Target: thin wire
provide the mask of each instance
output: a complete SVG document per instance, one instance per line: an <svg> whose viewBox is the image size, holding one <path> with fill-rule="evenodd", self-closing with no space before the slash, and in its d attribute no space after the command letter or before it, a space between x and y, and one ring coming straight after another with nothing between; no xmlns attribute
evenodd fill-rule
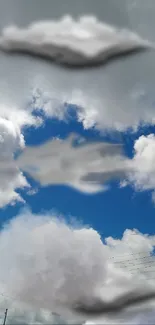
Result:
<svg viewBox="0 0 155 325"><path fill-rule="evenodd" d="M145 251L141 251L143 252L139 252L135 253L137 252L126 254L121 253L123 254L121 254L109 257L109 259L113 259L117 257L130 256L134 256L138 254L138 255L143 254L147 254L145 253L151 254L151 252ZM146 255L146 257L149 256L153 256L151 257L155 256L154 254L150 255ZM142 257L144 256L140 257L138 258L144 258Z"/></svg>
<svg viewBox="0 0 155 325"><path fill-rule="evenodd" d="M135 253L133 254L128 254L124 255L126 254L122 255L124 254L120 255L116 255L108 258L110 260L116 260L116 262L120 262L119 261L119 260L117 261L118 256L119 258L122 257L122 258L128 256L133 256L133 257L138 254L140 255L141 254L145 254L143 253ZM120 260L120 261L127 261L125 262L129 261L137 259L137 260L139 259L148 258L150 257L155 258L155 255L149 255L150 254L148 251L148 255L142 256L137 257L133 258L129 258L125 260L124 259Z"/></svg>
<svg viewBox="0 0 155 325"><path fill-rule="evenodd" d="M141 257L140 257L132 259L121 260L117 261L117 260L112 263L117 264L122 263L122 264L127 262L130 263L133 261L134 261L138 260L137 261L141 260L150 259L151 257L152 261L155 261L155 257L150 255L147 256ZM110 257L109 259L111 259Z"/></svg>
<svg viewBox="0 0 155 325"><path fill-rule="evenodd" d="M129 262L127 263L126 264L121 262L117 263L113 263L113 264L117 264L117 265L122 267L120 268L127 268L128 266L131 267L135 266L138 268L136 269L141 269L143 266L143 268L147 268L155 265L154 262L155 264L155 259L151 260L153 261L146 261L138 263Z"/></svg>

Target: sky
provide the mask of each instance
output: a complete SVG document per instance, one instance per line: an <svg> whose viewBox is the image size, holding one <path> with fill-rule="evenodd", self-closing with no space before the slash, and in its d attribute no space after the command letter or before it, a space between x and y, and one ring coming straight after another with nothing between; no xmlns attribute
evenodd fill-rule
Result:
<svg viewBox="0 0 155 325"><path fill-rule="evenodd" d="M36 0L15 0L11 2L7 0L0 0L0 236L0 322L4 317L5 308L8 308L7 324L71 324L119 324L144 324L147 320L151 325L155 303L143 305L139 310L118 314L114 319L108 314L98 320L73 314L72 304L83 297L87 299L98 295L104 299L111 299L130 289L154 288L155 238L155 104L154 93L155 71L155 54L153 48L143 52L128 55L99 66L78 69L68 68L41 57L45 47L45 39L49 44L68 45L67 49L75 50L74 56L79 58L79 50L76 45L77 38L90 32L94 35L103 36L103 53L105 50L106 32L111 34L120 52L120 30L127 35L126 46L138 36L141 42L145 40L154 44L154 23L155 5L154 0L107 0L83 0L74 1ZM4 52L2 45L14 50L26 49L30 54ZM38 57L32 55L36 45L41 42L41 47ZM69 52L63 52L64 58L69 61L71 57ZM126 34L126 29L133 33L132 37ZM68 36L67 27L74 33ZM62 16L70 17L64 22ZM60 318L52 312L60 314ZM62 39L58 38L60 32Z"/></svg>
<svg viewBox="0 0 155 325"><path fill-rule="evenodd" d="M28 191L18 190L22 195L26 203L31 209L33 213L39 213L42 211L48 211L53 210L63 215L67 218L72 216L81 220L86 224L90 225L102 234L103 238L106 237L111 236L115 238L120 238L126 229L137 229L143 233L154 234L154 203L151 198L151 191L136 191L130 186L122 188L119 187L119 181L112 181L110 185L110 190L92 195L81 192L68 186L60 185L49 186L42 188L32 179L31 178L32 189L38 191L33 195L29 195ZM153 132L153 128L146 128L133 134L129 133L116 133L112 136L112 140L108 135L102 136L97 132L92 130L84 130L81 123L74 121L68 123L60 122L55 119L46 119L44 125L37 129L33 128L27 128L24 134L26 143L29 145L37 145L57 136L64 138L72 132L77 132L80 136L84 137L88 140L90 139L111 141L113 140L117 143L123 143L124 149L129 157L133 157L133 143L141 134L146 135ZM18 213L24 204L17 203L13 206L7 206L1 209L1 218L2 222L7 219L12 217Z"/></svg>

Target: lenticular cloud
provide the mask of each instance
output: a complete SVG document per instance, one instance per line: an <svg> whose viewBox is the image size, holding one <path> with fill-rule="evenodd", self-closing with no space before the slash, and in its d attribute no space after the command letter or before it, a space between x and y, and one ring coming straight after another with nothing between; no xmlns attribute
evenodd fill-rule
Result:
<svg viewBox="0 0 155 325"><path fill-rule="evenodd" d="M16 26L10 26L3 29L1 34L0 45L1 50L15 52L30 53L28 54L44 57L58 62L67 65L81 66L99 64L103 64L109 59L116 56L146 49L153 46L146 40L144 40L136 34L127 30L122 29L118 29L115 27L99 21L93 16L84 16L75 21L71 16L66 16L57 21L39 21L31 24L25 28L21 28Z"/></svg>

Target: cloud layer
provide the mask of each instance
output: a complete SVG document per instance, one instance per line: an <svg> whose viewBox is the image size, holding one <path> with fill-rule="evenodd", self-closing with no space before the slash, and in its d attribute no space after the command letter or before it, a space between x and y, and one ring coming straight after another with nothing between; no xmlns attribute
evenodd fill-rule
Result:
<svg viewBox="0 0 155 325"><path fill-rule="evenodd" d="M105 299L111 299L124 292L137 288L148 288L155 285L155 280L149 280L144 271L146 260L152 259L152 264L148 265L153 268L155 260L151 256L155 242L155 237L141 234L136 231L126 230L121 240L117 240L112 238L107 238L104 245L100 236L94 229L74 224L67 225L61 217L56 217L53 215L36 216L25 210L19 217L12 220L4 226L0 234L0 265L1 263L0 278L1 295L0 302L0 310L4 312L4 308L9 308L9 319L13 322L28 324L34 322L51 323L57 322L50 313L55 312L59 313L71 322L81 322L81 316L80 318L70 310L73 302L83 297L86 299L98 295ZM124 314L118 314L115 319L105 318L102 322L118 321L122 322L130 318L131 322L133 316L130 311ZM131 274L130 265L132 262L137 273ZM143 311L140 309L133 311L136 316ZM137 267L140 261L142 263L141 268ZM118 269L127 265L126 269ZM148 303L143 310L149 307Z"/></svg>
<svg viewBox="0 0 155 325"><path fill-rule="evenodd" d="M3 29L0 40L0 46L1 50L23 53L28 53L32 55L36 55L48 58L57 62L69 65L82 66L97 64L106 62L109 59L118 55L146 49L152 46L148 41L144 40L139 36L127 30L119 29L99 21L93 16L81 16L79 19L75 20L70 16L68 15L56 21L39 21L31 24L26 28L19 28L16 26L10 26Z"/></svg>

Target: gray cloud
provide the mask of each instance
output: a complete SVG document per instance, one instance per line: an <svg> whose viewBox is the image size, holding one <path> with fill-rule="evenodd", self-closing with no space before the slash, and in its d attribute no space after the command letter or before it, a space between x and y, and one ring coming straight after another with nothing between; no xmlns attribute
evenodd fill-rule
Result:
<svg viewBox="0 0 155 325"><path fill-rule="evenodd" d="M121 261L127 261L128 267L129 260L133 261L133 253L141 257L145 256L152 259L152 271L153 269L154 258L151 254L155 241L155 237L141 234L136 231L126 230L122 238L118 240L111 238L107 238L104 245L99 234L92 228L74 224L66 224L61 216L49 215L32 215L29 211L25 211L19 216L13 219L8 223L4 225L0 233L0 318L4 313L5 308L9 307L8 318L9 324L54 324L58 323L59 319L55 319L55 313L62 315L63 319L69 319L66 323L75 324L83 322L83 320L91 319L98 323L96 315L76 310L76 305L80 301L87 309L92 304L100 300L111 308L115 306L115 301L122 303L118 298L123 296L127 298L129 292L133 292L129 297L131 302L131 295L135 296L147 292L151 289L155 289L155 282L148 279L145 273L143 278L144 265L146 261L142 259L142 265L135 269L138 271L132 276L130 269L120 270L121 265L115 264L115 256L117 261L121 254ZM154 302L144 304L137 308L128 310L123 313L116 313L113 318L110 314L105 315L101 320L103 324L116 323L121 323L124 318L125 325L130 318L130 324L135 324L132 320L133 315L147 311L147 309L154 307ZM142 319L142 314L138 317Z"/></svg>
<svg viewBox="0 0 155 325"><path fill-rule="evenodd" d="M105 182L107 182L114 178L122 177L129 168L129 161L123 156L121 145L104 143L93 142L81 144L75 147L71 144L76 136L77 135L71 134L66 140L54 139L42 145L33 147L27 147L21 154L16 161L18 167L27 172L43 186L51 184L65 184L76 188L79 190L90 193L104 190Z"/></svg>
<svg viewBox="0 0 155 325"><path fill-rule="evenodd" d="M1 114L8 112L7 117L11 118L15 121L20 119L28 121L29 116L28 112L37 109L37 105L43 111L47 117L55 117L61 119L67 119L67 110L64 106L64 102L77 105L77 120L82 122L84 127L87 128L94 126L101 131L107 129L125 130L129 127L137 128L140 123L150 123L154 124L154 86L155 78L154 51L146 51L135 55L127 57L122 60L118 60L108 65L85 70L64 69L55 64L51 64L43 60L36 60L31 57L16 56L8 55L2 52L0 54L0 84ZM112 26L118 26L119 29L132 30L142 38L154 43L154 22L155 2L150 0L148 6L140 1L136 1L136 7L129 8L132 4L130 0L108 0L98 0L97 5L91 0L79 0L76 5L70 0L63 2L59 0L46 0L46 6L39 0L30 1L14 0L14 5L7 0L0 0L0 30L10 25L20 26L22 29L36 21L51 21L58 20L64 15L71 15L75 20L84 15L93 15L100 21ZM37 101L31 105L32 110L30 110L31 93L35 94L35 89L40 89L41 94ZM144 102L141 95L143 92L149 100ZM12 113L16 110L16 114Z"/></svg>
<svg viewBox="0 0 155 325"><path fill-rule="evenodd" d="M65 64L71 66L85 66L105 63L109 59L122 54L132 53L149 48L154 48L153 44L143 39L139 36L127 30L119 29L99 21L93 16L86 16L80 17L77 21L68 15L57 21L40 21L33 23L26 28L19 28L16 26L10 26L3 29L0 38L0 49L8 52L27 53L38 56L48 58L62 64Z"/></svg>
<svg viewBox="0 0 155 325"><path fill-rule="evenodd" d="M123 311L123 309L140 304L147 302L152 299L155 299L155 291L150 292L152 291L147 292L140 290L138 293L138 290L134 292L132 289L132 292L128 292L128 293L116 298L112 301L108 302L101 299L95 299L88 303L84 301L79 301L79 304L75 305L74 310L86 316L86 317L95 316L102 316L105 314L110 314L110 313L114 314L114 317L119 312Z"/></svg>
<svg viewBox="0 0 155 325"><path fill-rule="evenodd" d="M119 179L120 180L121 178L125 178L126 174L125 169L116 170L118 171L104 172L91 172L82 177L81 180L86 182L102 184L106 182L111 179L111 180L115 179Z"/></svg>
<svg viewBox="0 0 155 325"><path fill-rule="evenodd" d="M59 218L44 216L37 216L32 218L30 212L16 219L6 226L0 235L1 249L0 256L0 260L4 267L0 274L1 291L13 297L15 301L26 303L35 309L42 308L64 314L72 308L65 306L67 302L70 306L76 298L84 295L89 296L98 289L98 283L102 283L105 275L105 268L106 252L101 242L99 234L92 229L80 227L76 229L76 227L69 226ZM9 259L3 254L11 244L13 245ZM14 237L14 245L12 240Z"/></svg>

